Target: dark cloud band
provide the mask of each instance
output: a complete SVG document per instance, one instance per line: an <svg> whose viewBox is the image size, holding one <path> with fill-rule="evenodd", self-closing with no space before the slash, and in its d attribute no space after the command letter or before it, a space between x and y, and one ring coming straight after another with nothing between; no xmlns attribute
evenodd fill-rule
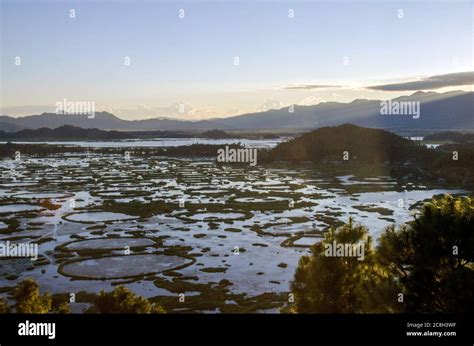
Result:
<svg viewBox="0 0 474 346"><path fill-rule="evenodd" d="M474 74L473 70L468 72L463 72L432 76L424 78L420 80L415 81L398 83L390 84L379 85L367 87L368 89L386 91L403 91L426 90L437 89L445 87L467 85L474 84Z"/></svg>

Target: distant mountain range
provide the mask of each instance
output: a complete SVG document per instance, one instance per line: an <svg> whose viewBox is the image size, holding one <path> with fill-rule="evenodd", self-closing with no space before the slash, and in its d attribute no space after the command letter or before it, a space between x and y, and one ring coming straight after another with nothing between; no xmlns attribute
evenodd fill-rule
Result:
<svg viewBox="0 0 474 346"><path fill-rule="evenodd" d="M198 121L185 121L159 118L140 120L124 120L106 112L97 112L94 118L90 119L85 115L62 115L51 113L46 113L16 118L4 115L0 117L0 130L11 132L23 129L56 128L65 125L106 130L133 131L148 131L152 130L169 131L208 131L214 129L237 131L286 130L309 130L327 126L334 126L346 123L350 123L366 127L395 130L474 130L474 92L455 91L446 93L426 92L419 91L409 96L398 97L392 100L399 102L420 102L420 117L416 119L410 115L381 115L381 100L372 100L358 99L349 103L325 102L310 106L300 106L296 105L293 109L288 107L226 118L216 118Z"/></svg>

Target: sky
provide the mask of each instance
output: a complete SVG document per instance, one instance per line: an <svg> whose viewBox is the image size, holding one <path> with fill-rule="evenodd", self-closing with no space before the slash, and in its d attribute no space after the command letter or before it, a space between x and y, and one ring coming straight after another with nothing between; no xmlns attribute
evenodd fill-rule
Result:
<svg viewBox="0 0 474 346"><path fill-rule="evenodd" d="M324 102L350 102L356 98L386 99L414 93L411 82L422 81L415 88L440 92L452 90L472 90L472 74L463 73L473 71L474 31L474 1L468 1L257 1L153 1L149 0L123 1L48 1L0 0L1 73L0 114L19 116L54 111L56 103L64 100L94 102L97 110L105 110L125 119L142 119L154 117L171 117L181 119L198 119L229 116L298 104L309 105Z"/></svg>

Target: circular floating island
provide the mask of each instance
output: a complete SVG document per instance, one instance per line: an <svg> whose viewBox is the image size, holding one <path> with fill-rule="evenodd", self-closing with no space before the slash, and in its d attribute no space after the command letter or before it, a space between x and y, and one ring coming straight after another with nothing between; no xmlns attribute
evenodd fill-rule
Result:
<svg viewBox="0 0 474 346"><path fill-rule="evenodd" d="M143 197L151 195L153 192L148 190L134 189L119 190L115 189L108 189L106 190L101 190L93 192L92 195L93 195L106 198L117 198L138 197Z"/></svg>
<svg viewBox="0 0 474 346"><path fill-rule="evenodd" d="M266 196L264 197L243 197L235 198L234 201L240 203L266 203L282 201L289 201L289 198L280 197L276 196Z"/></svg>
<svg viewBox="0 0 474 346"><path fill-rule="evenodd" d="M147 238L140 238L128 237L114 238L109 237L105 238L101 238L82 240L71 242L67 244L64 244L63 248L68 251L89 250L108 250L123 249L127 246L130 248L143 247L147 247L154 246L155 242L151 239Z"/></svg>
<svg viewBox="0 0 474 346"><path fill-rule="evenodd" d="M283 247L309 248L313 245L313 244L321 242L324 238L324 237L321 232L321 234L307 234L297 235L293 237L287 239L283 241L280 245Z"/></svg>
<svg viewBox="0 0 474 346"><path fill-rule="evenodd" d="M62 193L47 192L41 193L29 192L31 193L23 193L14 195L11 197L22 199L61 199L73 196L72 194Z"/></svg>
<svg viewBox="0 0 474 346"><path fill-rule="evenodd" d="M89 223L104 222L125 221L137 219L139 218L132 216L120 213L106 212L82 212L80 213L74 213L66 215L63 218L67 221L75 222L80 223Z"/></svg>
<svg viewBox="0 0 474 346"><path fill-rule="evenodd" d="M240 212L205 212L203 213L198 213L187 216L188 215L183 215L186 219L194 221L225 221L242 220L248 218L252 216L246 213Z"/></svg>
<svg viewBox="0 0 474 346"><path fill-rule="evenodd" d="M212 195L225 194L229 193L229 190L218 190L220 189L212 190L204 189L202 190L192 190L188 192L191 195Z"/></svg>
<svg viewBox="0 0 474 346"><path fill-rule="evenodd" d="M193 263L193 260L184 257L159 254L140 254L138 255L128 255L101 257L91 259L75 260L63 263L58 268L59 273L65 276L81 279L101 280L102 279L121 279L137 277L150 274L155 274L170 270L175 270L183 268Z"/></svg>
<svg viewBox="0 0 474 346"><path fill-rule="evenodd" d="M24 204L8 204L6 205L0 205L0 214L5 213L12 213L31 212L44 210L44 208L40 206Z"/></svg>

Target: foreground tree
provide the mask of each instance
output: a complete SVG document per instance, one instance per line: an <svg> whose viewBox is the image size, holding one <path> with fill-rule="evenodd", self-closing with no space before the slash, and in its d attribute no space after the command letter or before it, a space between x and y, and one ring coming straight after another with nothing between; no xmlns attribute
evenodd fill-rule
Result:
<svg viewBox="0 0 474 346"><path fill-rule="evenodd" d="M324 240L311 246L311 256L304 256L300 259L291 288L295 296L295 302L293 310L300 313L348 313L391 312L397 310L396 299L397 285L377 262L368 232L363 226L354 224L351 218L348 223L338 229L332 228L326 233ZM327 249L335 244L357 246L363 246L363 257L328 255Z"/></svg>
<svg viewBox="0 0 474 346"><path fill-rule="evenodd" d="M95 310L99 313L143 313L165 313L163 308L154 304L150 304L148 300L135 294L131 291L123 286L119 286L110 292L101 291L95 302Z"/></svg>
<svg viewBox="0 0 474 346"><path fill-rule="evenodd" d="M16 301L15 308L17 313L32 314L41 314L50 312L52 304L52 299L50 295L46 293L41 296L38 284L33 280L29 278L23 281L13 290L12 297Z"/></svg>
<svg viewBox="0 0 474 346"><path fill-rule="evenodd" d="M474 307L474 200L469 198L454 198L447 195L442 198L425 204L420 215L411 223L397 230L393 227L388 228L381 237L377 253L379 260L402 284L406 312L420 312L425 313L473 311Z"/></svg>
<svg viewBox="0 0 474 346"><path fill-rule="evenodd" d="M303 256L300 260L291 288L295 296L294 311L302 313L309 312L315 313L394 312L398 311L428 313L472 312L474 308L474 200L469 198L455 198L447 195L424 205L421 214L412 222L397 229L393 226L387 228L380 237L378 247L374 250L365 228L361 226L355 226L352 221L338 229L331 229L321 243L312 246L310 256ZM349 257L329 257L325 255L325 247L334 241L341 243L354 243L362 241L365 245L365 259L361 261Z"/></svg>
<svg viewBox="0 0 474 346"><path fill-rule="evenodd" d="M0 314L3 314L10 313L10 309L5 299L1 298L0 299Z"/></svg>
<svg viewBox="0 0 474 346"><path fill-rule="evenodd" d="M60 314L66 314L71 313L71 310L70 305L68 299L63 296L59 295L56 295L52 297L52 312Z"/></svg>

